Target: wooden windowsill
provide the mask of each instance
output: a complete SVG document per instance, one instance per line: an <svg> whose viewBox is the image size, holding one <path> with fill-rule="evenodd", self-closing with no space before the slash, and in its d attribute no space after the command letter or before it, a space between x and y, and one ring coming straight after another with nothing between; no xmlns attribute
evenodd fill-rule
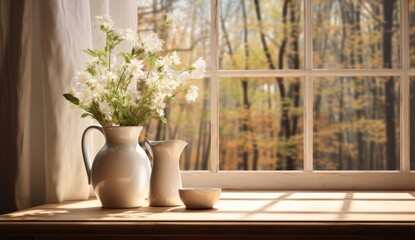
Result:
<svg viewBox="0 0 415 240"><path fill-rule="evenodd" d="M0 237L6 235L55 236L112 236L116 235L125 237L132 236L161 237L166 236L191 239L210 236L223 237L236 236L248 238L265 238L278 236L293 239L310 238L314 236L318 239L330 238L336 236L361 237L365 239L371 236L379 236L394 239L406 237L415 238L415 196L414 192L398 191L390 192L374 191L242 191L224 191L215 209L205 210L186 210L183 206L175 207L145 207L130 209L102 209L98 200L94 199L83 201L72 201L56 204L48 204L0 216Z"/></svg>

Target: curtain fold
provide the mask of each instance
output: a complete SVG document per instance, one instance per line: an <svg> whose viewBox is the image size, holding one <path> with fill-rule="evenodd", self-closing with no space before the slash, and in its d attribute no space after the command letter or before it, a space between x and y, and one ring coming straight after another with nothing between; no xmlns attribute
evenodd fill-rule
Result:
<svg viewBox="0 0 415 240"><path fill-rule="evenodd" d="M92 48L92 43L90 17L88 1L50 1L42 2L40 9L41 42L42 56L42 73L44 125L44 138L46 175L46 201L51 202L60 202L66 200L88 198L87 180L78 143L82 132L78 130L85 128L88 123L80 120L78 114L72 110L67 101L63 98L62 94L70 89L72 76L76 70L81 68L83 63L86 59L81 49ZM70 146L75 143L75 147Z"/></svg>
<svg viewBox="0 0 415 240"><path fill-rule="evenodd" d="M86 199L89 195L89 188L82 158L80 143L82 132L93 121L80 118L80 111L75 110L61 95L70 89L73 75L80 69L87 57L81 49L98 47L103 42L94 29L94 16L108 14L114 17L115 25L122 27L136 27L136 2L132 0L115 1L105 0L76 1L54 0L35 1L27 0L1 0L0 6L0 186L4 191L0 198L0 212L6 212L41 204L47 202L58 202L75 199ZM95 138L95 145L102 145L102 136Z"/></svg>
<svg viewBox="0 0 415 240"><path fill-rule="evenodd" d="M14 197L16 193L15 185L17 178L17 170L20 162L27 162L28 154L27 152L29 135L26 133L28 122L24 115L28 108L28 101L30 98L30 92L31 82L26 80L30 77L31 67L31 50L32 30L33 26L31 20L34 13L30 10L34 7L31 1L18 0L14 1L0 1L0 79L0 157L0 189L2 189L2 195L0 198L0 212L5 212L9 209L12 210L16 208L16 203ZM25 188L25 199L30 194L29 188ZM22 169L21 173L29 174L29 169Z"/></svg>

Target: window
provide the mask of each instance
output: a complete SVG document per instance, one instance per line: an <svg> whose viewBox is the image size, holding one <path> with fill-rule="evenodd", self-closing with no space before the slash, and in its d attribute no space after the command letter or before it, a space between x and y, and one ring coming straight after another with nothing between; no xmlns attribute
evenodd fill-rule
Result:
<svg viewBox="0 0 415 240"><path fill-rule="evenodd" d="M181 138L190 142L181 160L182 174L185 184L197 186L216 185L227 188L331 189L377 189L413 188L415 176L411 171L415 169L415 128L410 126L415 117L415 52L415 0L275 0L271 1L251 0L185 0L167 1L139 0L138 5L138 31L158 30L166 13L175 10L183 13L186 20L173 39L168 31L162 29L167 49L178 52L184 63L189 64L202 55L209 63L207 77L197 83L202 91L198 104L182 106L172 105L167 109L168 126L152 120L147 126L142 138L157 139Z"/></svg>

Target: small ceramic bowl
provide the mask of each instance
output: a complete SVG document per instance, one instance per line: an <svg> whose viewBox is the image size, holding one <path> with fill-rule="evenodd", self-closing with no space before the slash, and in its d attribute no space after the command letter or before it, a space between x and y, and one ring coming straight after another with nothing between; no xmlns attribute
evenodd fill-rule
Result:
<svg viewBox="0 0 415 240"><path fill-rule="evenodd" d="M188 188L180 188L179 190L179 194L182 201L188 210L189 209L208 209L213 208L219 199L221 192L221 188L209 187L190 187Z"/></svg>

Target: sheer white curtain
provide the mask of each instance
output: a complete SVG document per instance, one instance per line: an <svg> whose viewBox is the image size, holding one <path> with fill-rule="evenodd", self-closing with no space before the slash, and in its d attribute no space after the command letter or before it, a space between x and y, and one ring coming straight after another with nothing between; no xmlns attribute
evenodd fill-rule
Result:
<svg viewBox="0 0 415 240"><path fill-rule="evenodd" d="M86 59L82 49L102 46L104 40L94 28L94 16L111 14L116 26L123 28L129 27L135 29L137 25L136 0L94 0L84 1L48 0L42 1L20 0L1 0L0 5L0 149L0 187L6 190L0 199L4 211L16 208L24 208L46 202L57 202L74 199L85 199L90 195L80 147L81 135L86 126L93 122L89 120L81 120L77 111L61 96L70 89L72 77Z"/></svg>

